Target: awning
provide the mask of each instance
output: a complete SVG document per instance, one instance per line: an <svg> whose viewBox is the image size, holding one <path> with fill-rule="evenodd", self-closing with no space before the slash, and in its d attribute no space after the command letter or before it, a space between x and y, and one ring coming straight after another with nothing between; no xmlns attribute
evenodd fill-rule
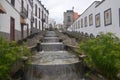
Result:
<svg viewBox="0 0 120 80"><path fill-rule="evenodd" d="M24 25L28 25L27 24L23 18L20 18L20 23Z"/></svg>
<svg viewBox="0 0 120 80"><path fill-rule="evenodd" d="M6 13L6 11L2 5L0 3L0 13Z"/></svg>

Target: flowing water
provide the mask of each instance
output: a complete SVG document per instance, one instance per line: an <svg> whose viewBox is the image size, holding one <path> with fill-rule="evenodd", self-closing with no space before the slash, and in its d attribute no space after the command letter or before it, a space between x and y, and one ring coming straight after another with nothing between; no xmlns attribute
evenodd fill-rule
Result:
<svg viewBox="0 0 120 80"><path fill-rule="evenodd" d="M83 80L81 79L82 75L82 67L80 62L79 61L78 57L72 53L71 53L67 51L65 51L64 46L64 44L60 42L59 41L59 40L54 31L47 31L43 41L43 43L41 43L42 49L42 51L37 53L36 55L32 56L33 60L31 64L28 68L26 72L25 80Z"/></svg>

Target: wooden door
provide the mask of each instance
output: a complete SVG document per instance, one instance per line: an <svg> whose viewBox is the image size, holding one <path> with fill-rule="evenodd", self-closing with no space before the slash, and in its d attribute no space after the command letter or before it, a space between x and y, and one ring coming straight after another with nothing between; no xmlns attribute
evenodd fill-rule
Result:
<svg viewBox="0 0 120 80"><path fill-rule="evenodd" d="M29 24L27 24L27 36L29 36Z"/></svg>
<svg viewBox="0 0 120 80"><path fill-rule="evenodd" d="M10 41L14 41L15 39L15 20L12 16L10 19Z"/></svg>

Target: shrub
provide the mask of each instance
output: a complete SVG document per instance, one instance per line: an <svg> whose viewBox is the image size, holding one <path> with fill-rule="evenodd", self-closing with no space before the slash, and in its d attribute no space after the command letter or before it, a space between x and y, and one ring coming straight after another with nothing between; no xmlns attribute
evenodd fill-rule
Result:
<svg viewBox="0 0 120 80"><path fill-rule="evenodd" d="M96 71L100 72L102 74L110 80L117 80L116 76L117 74L120 70L120 39L111 33L103 34L102 32L99 37L92 39L90 39L86 41L81 42L79 46L79 50L80 52L84 52L88 57L85 59L85 63L90 67L96 69Z"/></svg>
<svg viewBox="0 0 120 80"><path fill-rule="evenodd" d="M0 80L11 80L10 73L10 69L12 64L16 62L16 61L21 59L22 56L25 56L30 54L29 50L24 46L19 46L14 42L9 43L8 41L0 37Z"/></svg>

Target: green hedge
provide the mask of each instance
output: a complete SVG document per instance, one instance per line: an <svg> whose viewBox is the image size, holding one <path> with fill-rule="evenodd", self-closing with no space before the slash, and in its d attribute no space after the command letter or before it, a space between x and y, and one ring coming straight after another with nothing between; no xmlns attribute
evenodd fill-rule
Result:
<svg viewBox="0 0 120 80"><path fill-rule="evenodd" d="M24 46L19 46L14 42L9 43L8 41L0 37L0 80L11 80L10 72L11 70L10 69L13 63L14 64L18 59L19 61L22 57L23 56L29 56L30 54L29 50Z"/></svg>
<svg viewBox="0 0 120 80"><path fill-rule="evenodd" d="M79 51L84 53L89 57L85 58L85 62L89 67L93 68L97 71L103 75L109 79L107 80L117 80L117 73L119 73L120 71L120 39L111 33L104 34L102 33L99 35L101 36L93 39L90 39L86 41L81 42L79 46Z"/></svg>

